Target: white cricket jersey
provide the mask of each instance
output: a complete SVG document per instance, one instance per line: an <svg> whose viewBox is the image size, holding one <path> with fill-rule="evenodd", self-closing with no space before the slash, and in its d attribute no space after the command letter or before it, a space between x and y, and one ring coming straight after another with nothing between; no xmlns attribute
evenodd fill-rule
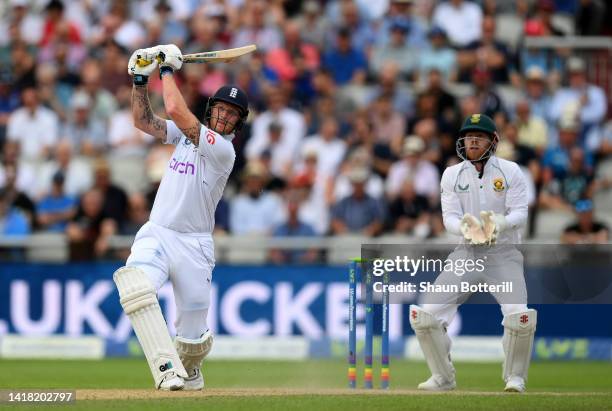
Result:
<svg viewBox="0 0 612 411"><path fill-rule="evenodd" d="M483 175L481 179L474 165L468 161L449 167L444 171L441 181L441 202L444 225L450 233L462 236L460 228L460 222L464 214L468 213L480 219L480 211L491 211L505 216L507 223L507 228L498 236L497 243L506 244L518 244L521 240L521 231L527 220L528 212L528 198L524 175L516 163L492 156L485 164Z"/></svg>
<svg viewBox="0 0 612 411"><path fill-rule="evenodd" d="M235 160L235 152L232 143L203 125L201 127L199 144L198 148L185 136L172 120L166 120L167 127L166 144L174 144L176 147L160 184L149 219L154 223L175 231L183 233L212 233L215 221L214 215L217 204L221 197Z"/></svg>

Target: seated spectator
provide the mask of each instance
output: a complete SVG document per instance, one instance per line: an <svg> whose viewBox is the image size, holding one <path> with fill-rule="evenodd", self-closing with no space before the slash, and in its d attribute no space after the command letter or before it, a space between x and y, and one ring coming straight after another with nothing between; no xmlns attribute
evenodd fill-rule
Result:
<svg viewBox="0 0 612 411"><path fill-rule="evenodd" d="M357 84L362 84L365 82L368 65L367 58L363 51L358 49L354 49L351 44L351 34L348 28L342 28L338 30L335 47L329 50L323 57L322 66L331 72L336 83L340 86L346 85L350 83Z"/></svg>
<svg viewBox="0 0 612 411"><path fill-rule="evenodd" d="M351 45L353 49L363 51L367 57L371 55L371 49L376 40L376 34L368 17L364 12L363 8L358 6L358 2L352 1L339 1L340 18L336 25L347 28L351 34ZM328 40L329 44L334 44L333 32Z"/></svg>
<svg viewBox="0 0 612 411"><path fill-rule="evenodd" d="M384 204L381 200L369 196L364 189L369 176L368 169L356 169L351 172L349 178L353 186L353 191L352 195L341 200L334 205L332 209L332 220L331 225L332 233L336 235L347 234L352 233L367 236L376 236L381 232L384 226L386 216Z"/></svg>
<svg viewBox="0 0 612 411"><path fill-rule="evenodd" d="M490 72L493 83L508 83L510 71L512 67L512 58L509 48L504 44L496 39L496 28L495 17L491 16L485 16L482 21L482 38L472 42L463 50L458 53L458 62L461 68L459 77L459 81L465 82L469 82L470 78L470 74L477 65Z"/></svg>
<svg viewBox="0 0 612 411"><path fill-rule="evenodd" d="M577 107L581 128L579 131L579 142L584 148L590 149L586 145L590 133L596 133L607 112L607 99L605 93L602 88L588 82L586 75L586 65L584 61L577 57L573 57L567 60L568 82L568 87L560 88L553 96L549 114L551 121L558 122L567 111Z"/></svg>
<svg viewBox="0 0 612 411"><path fill-rule="evenodd" d="M449 0L438 4L435 8L433 14L432 23L441 28L446 32L452 45L458 48L464 47L471 43L480 39L482 34L481 32L482 26L482 11L478 5L470 1L458 0Z"/></svg>
<svg viewBox="0 0 612 411"><path fill-rule="evenodd" d="M53 174L51 192L40 200L37 205L37 217L39 227L45 231L63 233L68 223L76 214L78 202L74 196L69 195L64 192L64 182L65 178L63 172L59 171Z"/></svg>
<svg viewBox="0 0 612 411"><path fill-rule="evenodd" d="M15 187L20 191L25 193L30 197L34 198L36 195L36 181L38 177L37 164L33 164L28 162L20 161L20 146L18 142L12 141L8 141L0 151L1 155L0 168L0 189L6 186L6 169L16 170L16 176Z"/></svg>
<svg viewBox="0 0 612 411"><path fill-rule="evenodd" d="M565 244L606 244L609 240L609 229L604 223L594 220L593 211L593 202L590 200L580 200L575 205L575 210L578 221L566 227L560 241Z"/></svg>
<svg viewBox="0 0 612 411"><path fill-rule="evenodd" d="M355 169L365 169L369 170L373 161L372 156L366 148L362 147L355 150L349 155L347 160L341 169L335 180L333 195L333 201L334 203L353 194L353 186L349 178ZM374 198L382 198L384 195L384 183L382 178L378 175L374 173L370 173L365 185L365 190L368 195Z"/></svg>
<svg viewBox="0 0 612 411"><path fill-rule="evenodd" d="M435 165L428 161L420 158L426 147L424 141L419 137L414 135L406 137L403 149L404 158L393 164L389 172L386 182L386 193L390 201L394 200L400 193L404 182L409 179L414 182L416 193L428 198L431 204L437 204L439 201L439 190L440 178L438 170Z"/></svg>
<svg viewBox="0 0 612 411"><path fill-rule="evenodd" d="M300 202L296 195L290 193L287 202L287 221L274 229L273 237L309 237L316 236L314 229L309 225L300 220L298 213L300 206ZM273 249L270 252L270 258L273 263L278 264L296 264L300 263L304 264L313 263L318 259L318 249L287 249L285 250Z"/></svg>
<svg viewBox="0 0 612 411"><path fill-rule="evenodd" d="M383 19L377 32L377 40L378 44L386 44L391 34L391 26L399 20L403 21L410 28L405 34L407 43L412 47L423 49L427 48L426 28L422 18L415 13L414 0L390 0L387 12Z"/></svg>
<svg viewBox="0 0 612 411"><path fill-rule="evenodd" d="M113 94L102 87L102 70L96 60L88 60L81 66L82 91L85 91L91 99L90 114L95 119L102 122L107 127L110 118L113 113L117 111L117 103Z"/></svg>
<svg viewBox="0 0 612 411"><path fill-rule="evenodd" d="M281 46L282 42L282 36L277 26L272 20L267 18L267 13L269 6L266 1L261 0L257 0L249 3L245 8L243 16L245 23L237 32L232 41L233 47L240 47L246 44L257 44L260 49L265 52L272 50Z"/></svg>
<svg viewBox="0 0 612 411"><path fill-rule="evenodd" d="M544 170L544 182L549 182L552 178L561 179L565 176L569 169L570 159L570 150L577 146L579 129L579 125L573 118L562 118L558 125L559 141L558 145L548 148L544 153L542 160L542 166ZM591 175L593 171L593 157L587 152L583 152L584 168Z"/></svg>
<svg viewBox="0 0 612 411"><path fill-rule="evenodd" d="M534 66L528 68L525 75L525 82L524 93L530 107L530 114L547 122L549 121L548 112L550 108L551 98L547 89L546 74L540 67Z"/></svg>
<svg viewBox="0 0 612 411"><path fill-rule="evenodd" d="M243 186L240 194L234 197L230 204L230 215L229 224L232 234L241 235L255 234L258 235L270 235L278 224L284 220L282 200L275 194L265 191L264 188L266 181L265 169L259 162L252 162L247 164L243 176Z"/></svg>
<svg viewBox="0 0 612 411"><path fill-rule="evenodd" d="M429 32L430 48L422 50L419 57L419 79L424 78L430 71L435 69L440 72L445 82L453 82L458 78L457 67L457 54L455 50L448 46L447 41L446 32L439 27L434 26Z"/></svg>
<svg viewBox="0 0 612 411"><path fill-rule="evenodd" d="M408 79L412 75L416 68L418 63L418 50L414 48L407 43L406 35L410 28L409 24L403 20L399 19L391 23L391 35L388 43L382 45L374 46L370 60L370 68L374 75L378 76L382 70L383 66L389 62L393 62L398 66L400 75L404 78Z"/></svg>
<svg viewBox="0 0 612 411"><path fill-rule="evenodd" d="M589 169L585 167L584 155L584 150L579 147L573 147L569 149L569 162L567 172L561 177L553 179L547 182L542 191L540 198L540 204L545 208L566 210L570 211L580 199L588 198L592 198L594 189L594 179L592 174Z"/></svg>
<svg viewBox="0 0 612 411"><path fill-rule="evenodd" d="M100 236L102 223L104 219L103 214L103 195L98 189L92 189L84 194L81 198L79 208L76 215L66 226L66 233L69 243L69 252L71 261L81 261L94 260L98 255L96 251L96 244Z"/></svg>
<svg viewBox="0 0 612 411"><path fill-rule="evenodd" d="M21 159L30 162L38 162L47 158L51 149L58 139L58 117L54 112L47 108L40 105L37 91L35 87L29 86L22 91L21 95L23 106L12 113L9 118L7 130L7 140L18 142L20 146Z"/></svg>
<svg viewBox="0 0 612 411"><path fill-rule="evenodd" d="M394 62L388 61L381 66L377 79L377 83L372 86L372 91L368 97L367 103L370 104L378 99L382 95L390 96L392 102L393 110L405 116L412 116L414 109L414 98L409 88L402 86L399 74L399 66ZM354 114L354 108L352 114Z"/></svg>
<svg viewBox="0 0 612 411"><path fill-rule="evenodd" d="M3 67L0 71L0 150L2 149L6 136L6 129L11 113L17 109L20 104L19 95L13 84L11 70Z"/></svg>
<svg viewBox="0 0 612 411"><path fill-rule="evenodd" d="M335 176L341 163L346 151L346 146L345 142L338 138L338 123L334 117L328 116L323 120L318 134L305 138L302 144L300 151L304 153L307 152L312 152L316 153L318 170L316 171L324 176Z"/></svg>
<svg viewBox="0 0 612 411"><path fill-rule="evenodd" d="M502 99L494 89L494 87L491 81L491 73L488 71L478 67L472 72L472 80L474 87L474 94L477 99L480 110L478 111L489 116L494 119L498 112L499 113L505 112Z"/></svg>
<svg viewBox="0 0 612 411"><path fill-rule="evenodd" d="M3 188L5 192L4 194L11 207L19 210L27 218L29 226L34 228L36 224L36 208L34 203L26 193L20 190L17 184L18 172L16 164L6 164L4 167L4 175L5 179Z"/></svg>
<svg viewBox="0 0 612 411"><path fill-rule="evenodd" d="M126 213L128 208L128 198L125 191L111 182L110 169L108 163L103 159L98 159L94 164L94 181L93 188L99 191L103 198L102 204L103 217L114 221L117 227L121 227L126 217Z"/></svg>
<svg viewBox="0 0 612 411"><path fill-rule="evenodd" d="M531 111L529 101L525 99L520 101L516 105L516 123L518 127L518 132L519 142L537 151L541 156L548 145L548 129L545 120L531 114Z"/></svg>
<svg viewBox="0 0 612 411"><path fill-rule="evenodd" d="M396 233L401 234L411 234L419 238L423 239L429 236L431 229L429 221L430 219L430 209L428 200L426 197L416 194L413 183L409 178L403 184L400 192L396 199L389 205L389 213L390 221L393 222L392 230Z"/></svg>
<svg viewBox="0 0 612 411"><path fill-rule="evenodd" d="M27 216L18 208L12 205L12 199L6 189L0 189L0 235L5 236L17 236L30 234L31 230L31 226Z"/></svg>
<svg viewBox="0 0 612 411"><path fill-rule="evenodd" d="M107 138L105 124L91 114L92 101L89 95L82 91L77 91L72 96L68 118L61 130L60 136L68 140L76 152L88 156L93 156L102 152L107 147Z"/></svg>
<svg viewBox="0 0 612 411"><path fill-rule="evenodd" d="M143 225L149 220L150 210L148 202L145 196L140 193L135 193L130 195L128 201L128 208L127 217L123 224L117 230L120 235L129 235L134 236Z"/></svg>
<svg viewBox="0 0 612 411"><path fill-rule="evenodd" d="M40 167L36 189L36 194L37 198L48 195L52 187L52 178L58 171L63 174L65 183L63 186L64 190L67 195L78 197L92 186L93 182L93 173L89 162L85 161L81 158L75 157L73 155L71 143L67 140L62 140L54 147L54 160L46 162Z"/></svg>
<svg viewBox="0 0 612 411"><path fill-rule="evenodd" d="M376 143L388 145L391 148L400 144L405 132L406 126L406 118L393 109L392 95L382 94L376 100L373 104L369 114L373 127L373 131Z"/></svg>
<svg viewBox="0 0 612 411"><path fill-rule="evenodd" d="M131 87L121 86L116 95L119 108L110 118L108 141L111 147L111 154L117 156L130 156L145 157L149 144L154 140L153 136L143 132L135 127L131 110Z"/></svg>
<svg viewBox="0 0 612 411"><path fill-rule="evenodd" d="M452 128L452 125L458 120L458 113L457 100L454 95L449 92L445 87L444 80L440 71L435 68L433 68L427 72L425 77L426 83L425 89L423 93L433 98L434 108L435 113L434 117L440 125L448 128Z"/></svg>
<svg viewBox="0 0 612 411"><path fill-rule="evenodd" d="M325 46L325 35L328 31L329 22L321 12L321 4L316 0L307 0L302 3L302 13L296 17L296 23L299 25L304 41L314 45L321 51Z"/></svg>
<svg viewBox="0 0 612 411"><path fill-rule="evenodd" d="M307 81L312 73L320 66L319 52L314 45L303 42L301 36L299 26L297 23L289 21L285 25L283 38L284 42L284 46L271 50L266 57L266 63L278 76L283 81Z"/></svg>

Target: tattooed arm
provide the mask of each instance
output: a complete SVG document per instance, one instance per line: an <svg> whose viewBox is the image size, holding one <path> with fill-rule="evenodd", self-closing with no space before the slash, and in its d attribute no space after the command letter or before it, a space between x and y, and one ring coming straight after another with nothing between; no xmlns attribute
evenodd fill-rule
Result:
<svg viewBox="0 0 612 411"><path fill-rule="evenodd" d="M138 86L134 85L132 92L132 113L135 126L139 129L158 138L165 139L166 137L166 121L153 113L149 99L146 85L142 86Z"/></svg>
<svg viewBox="0 0 612 411"><path fill-rule="evenodd" d="M163 97L165 108L167 113L182 132L188 138L197 146L199 142L201 128L201 124L193 113L189 109L175 82L173 75L162 75Z"/></svg>

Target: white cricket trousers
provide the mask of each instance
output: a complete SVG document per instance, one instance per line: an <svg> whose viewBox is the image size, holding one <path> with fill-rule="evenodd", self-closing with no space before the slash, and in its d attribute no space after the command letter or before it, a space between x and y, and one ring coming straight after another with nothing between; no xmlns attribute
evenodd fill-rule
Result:
<svg viewBox="0 0 612 411"><path fill-rule="evenodd" d="M197 339L208 330L207 317L210 301L212 273L215 264L214 253L214 246L212 235L208 233L180 233L161 226L149 221L143 225L136 235L135 240L131 248L131 253L127 260L126 265L136 267L144 271L157 291L169 279L172 284L176 303L177 315L175 326L178 336L191 339Z"/></svg>

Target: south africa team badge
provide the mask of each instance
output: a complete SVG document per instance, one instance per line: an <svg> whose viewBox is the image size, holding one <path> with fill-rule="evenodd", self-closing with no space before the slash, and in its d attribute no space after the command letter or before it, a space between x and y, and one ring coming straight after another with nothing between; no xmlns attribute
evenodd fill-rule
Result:
<svg viewBox="0 0 612 411"><path fill-rule="evenodd" d="M503 178L499 177L493 180L493 187L494 191L499 192L501 192L505 190L505 186Z"/></svg>

